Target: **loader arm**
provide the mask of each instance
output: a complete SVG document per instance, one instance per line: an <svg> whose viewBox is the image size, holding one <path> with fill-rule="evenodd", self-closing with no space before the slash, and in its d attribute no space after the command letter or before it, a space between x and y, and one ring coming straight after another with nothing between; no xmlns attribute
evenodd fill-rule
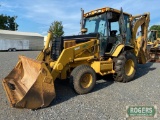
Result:
<svg viewBox="0 0 160 120"><path fill-rule="evenodd" d="M73 62L77 59L78 60L85 60L94 58L94 52L93 55L86 57L76 58L76 54L77 55L85 50L89 49L89 48L93 47L97 44L97 40L95 39L93 39L87 42L83 43L77 45L63 50L59 57L53 66L53 70L51 72L52 78L53 76L53 82L56 79L59 74L67 64Z"/></svg>
<svg viewBox="0 0 160 120"><path fill-rule="evenodd" d="M137 20L136 21L133 26L132 31L133 35L132 40L132 44L135 46L134 49L135 54L138 58L138 62L141 64L143 64L147 62L147 36L149 23L150 19L150 14L148 13L144 13L146 14L134 16L130 19L133 21L133 20ZM142 35L137 39L136 38L137 31L139 27L141 27L141 31Z"/></svg>
<svg viewBox="0 0 160 120"><path fill-rule="evenodd" d="M43 61L44 61L46 52L49 48L49 45L51 40L51 36L52 36L51 32L48 32L48 34L45 45L43 49L39 54L36 59L36 60Z"/></svg>

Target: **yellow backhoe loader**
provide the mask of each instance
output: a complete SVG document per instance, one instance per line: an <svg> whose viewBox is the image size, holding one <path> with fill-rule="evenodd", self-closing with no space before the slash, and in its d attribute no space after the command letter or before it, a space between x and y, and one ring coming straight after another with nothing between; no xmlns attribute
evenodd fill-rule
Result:
<svg viewBox="0 0 160 120"><path fill-rule="evenodd" d="M15 67L3 81L3 85L9 99L11 106L19 108L25 108L34 109L48 106L55 97L56 95L54 85L55 80L64 80L69 78L71 87L79 94L85 94L91 91L94 87L96 83L96 74L100 74L102 76L109 74L113 74L114 80L120 82L127 82L131 81L134 77L136 71L137 63L144 64L147 60L147 56L146 54L148 26L149 25L150 17L149 12L141 15L133 16L120 10L113 9L113 8L106 7L100 9L94 10L90 12L84 13L84 10L82 10L81 27L81 35L68 36L64 36L57 38L51 39L51 35L52 34L48 33L48 38L45 47L35 60L28 58L24 56L20 56L17 64ZM142 35L136 39L136 34L139 27L142 29ZM52 43L51 47L48 46Z"/></svg>
<svg viewBox="0 0 160 120"><path fill-rule="evenodd" d="M147 46L149 53L149 61L152 62L160 62L160 38L158 38L158 31L156 30L151 30L149 36L147 44Z"/></svg>

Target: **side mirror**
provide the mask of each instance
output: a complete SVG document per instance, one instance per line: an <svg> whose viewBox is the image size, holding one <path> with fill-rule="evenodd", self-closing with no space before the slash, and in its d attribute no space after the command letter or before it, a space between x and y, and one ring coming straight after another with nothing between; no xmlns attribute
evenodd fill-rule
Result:
<svg viewBox="0 0 160 120"><path fill-rule="evenodd" d="M84 34L89 30L86 28L82 28L81 31L82 34Z"/></svg>

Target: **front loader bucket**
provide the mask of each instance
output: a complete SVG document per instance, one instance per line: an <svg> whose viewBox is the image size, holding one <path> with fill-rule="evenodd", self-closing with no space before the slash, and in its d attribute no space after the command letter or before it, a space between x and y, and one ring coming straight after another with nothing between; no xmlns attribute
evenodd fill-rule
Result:
<svg viewBox="0 0 160 120"><path fill-rule="evenodd" d="M35 109L48 106L55 97L55 94L54 83L51 75L45 64L45 63L39 61L33 60L24 56L20 56L19 59L18 63L14 69L10 72L8 76L4 78L3 83L3 85L7 95L12 107L24 108Z"/></svg>
<svg viewBox="0 0 160 120"><path fill-rule="evenodd" d="M156 48L151 48L149 53L150 59L149 61L152 62L160 62L160 46Z"/></svg>

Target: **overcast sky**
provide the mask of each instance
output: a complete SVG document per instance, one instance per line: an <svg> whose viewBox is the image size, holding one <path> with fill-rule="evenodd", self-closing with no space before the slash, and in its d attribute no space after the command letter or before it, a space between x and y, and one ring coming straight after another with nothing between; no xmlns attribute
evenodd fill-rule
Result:
<svg viewBox="0 0 160 120"><path fill-rule="evenodd" d="M133 15L140 14L147 12L150 12L151 16L150 26L154 24L160 24L160 0L0 0L0 14L3 14L13 16L17 16L19 17L15 20L19 25L18 31L29 32L35 32L39 33L43 35L46 35L50 25L54 20L62 21L64 27L65 35L69 35L78 34L80 30L80 21L81 15L80 8L83 8L86 12L99 8L106 7L110 7L114 8L119 9L122 7L124 12L127 12L133 14Z"/></svg>

